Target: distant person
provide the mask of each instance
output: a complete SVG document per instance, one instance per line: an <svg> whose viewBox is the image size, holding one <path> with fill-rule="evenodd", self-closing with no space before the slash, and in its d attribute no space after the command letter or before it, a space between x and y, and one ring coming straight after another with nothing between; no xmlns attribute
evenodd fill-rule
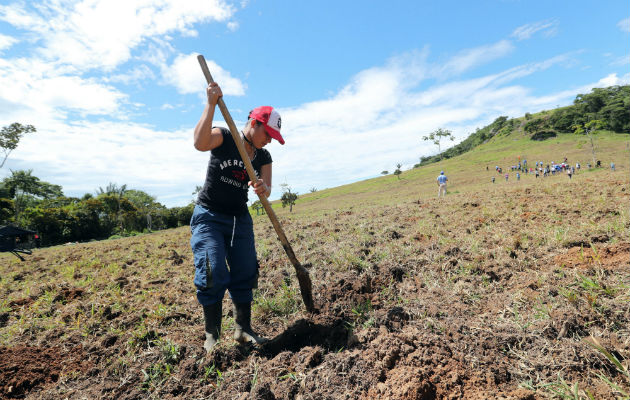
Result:
<svg viewBox="0 0 630 400"><path fill-rule="evenodd" d="M578 161L576 164L576 168L579 172L581 165L580 167L580 163Z"/></svg>
<svg viewBox="0 0 630 400"><path fill-rule="evenodd" d="M445 174L444 176L444 171L441 171L441 172L437 179L437 183L439 187L438 192L438 199L442 193L442 195L444 198L447 192L447 183L448 179L447 178Z"/></svg>
<svg viewBox="0 0 630 400"><path fill-rule="evenodd" d="M588 163L587 164L587 168L590 169L592 168L592 166L590 162Z"/></svg>
<svg viewBox="0 0 630 400"><path fill-rule="evenodd" d="M495 178L493 175L491 179L493 184L495 183Z"/></svg>
<svg viewBox="0 0 630 400"><path fill-rule="evenodd" d="M517 181L520 181L520 173L518 172L517 171L516 176Z"/></svg>
<svg viewBox="0 0 630 400"><path fill-rule="evenodd" d="M489 167L487 165L486 167L486 171L489 171Z"/></svg>
<svg viewBox="0 0 630 400"><path fill-rule="evenodd" d="M505 177L505 181L507 182L509 177L509 174L507 173L503 176Z"/></svg>
<svg viewBox="0 0 630 400"><path fill-rule="evenodd" d="M610 167L613 172L615 171L615 166L614 162L611 162Z"/></svg>
<svg viewBox="0 0 630 400"><path fill-rule="evenodd" d="M599 160L597 160L596 164L596 168L600 168L601 166L601 161Z"/></svg>
<svg viewBox="0 0 630 400"><path fill-rule="evenodd" d="M535 171L535 177L536 179L539 178L539 171L537 168Z"/></svg>
<svg viewBox="0 0 630 400"><path fill-rule="evenodd" d="M572 177L572 172L570 168L567 168L567 174L570 180Z"/></svg>

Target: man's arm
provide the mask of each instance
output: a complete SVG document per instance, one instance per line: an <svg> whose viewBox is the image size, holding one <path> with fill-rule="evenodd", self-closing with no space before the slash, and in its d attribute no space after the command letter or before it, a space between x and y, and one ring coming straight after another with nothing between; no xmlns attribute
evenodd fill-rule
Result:
<svg viewBox="0 0 630 400"><path fill-rule="evenodd" d="M208 151L218 147L223 143L223 136L221 130L218 128L212 128L212 124L214 115L214 111L218 100L222 95L220 87L214 82L209 84L206 90L208 100L201 117L194 130L194 145L197 150L202 151Z"/></svg>

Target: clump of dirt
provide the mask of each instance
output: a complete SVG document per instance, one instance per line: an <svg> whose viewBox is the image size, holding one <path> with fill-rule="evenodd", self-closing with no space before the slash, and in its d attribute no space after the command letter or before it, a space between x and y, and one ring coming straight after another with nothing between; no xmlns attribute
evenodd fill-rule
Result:
<svg viewBox="0 0 630 400"><path fill-rule="evenodd" d="M21 398L27 393L36 388L43 388L57 382L61 376L75 372L84 373L94 366L90 361L86 360L82 347L75 348L70 351L66 351L58 347L50 347L46 348L27 346L16 346L14 347L0 347L0 395L9 398Z"/></svg>
<svg viewBox="0 0 630 400"><path fill-rule="evenodd" d="M564 254L560 254L554 258L555 263L559 265L563 265L570 268L587 269L597 267L608 269L626 269L630 267L630 243L619 243L606 246L578 246L572 247Z"/></svg>
<svg viewBox="0 0 630 400"><path fill-rule="evenodd" d="M73 300L81 298L85 290L78 288L62 288L52 301L55 302L60 302L64 303L69 302Z"/></svg>

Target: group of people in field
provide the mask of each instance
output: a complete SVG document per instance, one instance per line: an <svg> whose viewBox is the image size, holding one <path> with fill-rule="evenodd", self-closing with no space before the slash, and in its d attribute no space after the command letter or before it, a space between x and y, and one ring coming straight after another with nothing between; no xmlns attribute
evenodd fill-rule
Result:
<svg viewBox="0 0 630 400"><path fill-rule="evenodd" d="M535 178L562 175L566 175L570 179L582 168L581 164L577 161L574 166L570 164L567 157L564 157L564 161L561 163L555 163L553 160L545 165L542 161L536 161L534 166L528 166L526 158L521 163L520 156L517 164L510 166L510 170L515 173L516 180L520 182L521 173L528 175L535 175ZM509 172L503 173L503 169L499 166L495 166L495 171L508 182L509 180ZM610 167L611 171L615 171L615 166L614 162L611 162ZM601 161L597 160L595 167L597 168L601 168ZM589 161L587 165L588 170L594 167ZM494 183L496 182L495 176L491 176L491 182ZM485 170L490 170L487 166Z"/></svg>
<svg viewBox="0 0 630 400"><path fill-rule="evenodd" d="M519 156L517 163L510 166L510 171L515 173L515 179L520 182L521 174L530 175L534 175L537 180L540 177L544 177L560 175L566 175L570 180L582 167L581 162L576 162L574 166L570 164L567 157L560 163L550 162L545 165L543 161L536 161L534 166L529 166L526 159L521 160ZM447 186L448 178L442 170L437 178L438 192L438 197L445 197L447 192ZM495 168L496 173L508 182L510 176L509 172L503 172L503 168L497 165ZM611 161L610 166L611 171L615 171L615 163ZM601 168L601 161L598 160L595 165L595 168ZM491 181L494 185L496 181L496 176L491 176ZM592 169L593 165L588 161L587 168ZM489 170L488 165L485 170Z"/></svg>

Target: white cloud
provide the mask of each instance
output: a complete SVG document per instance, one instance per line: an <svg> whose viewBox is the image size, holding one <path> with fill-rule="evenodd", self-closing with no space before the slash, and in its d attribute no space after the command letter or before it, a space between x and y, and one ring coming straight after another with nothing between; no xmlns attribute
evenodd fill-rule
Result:
<svg viewBox="0 0 630 400"><path fill-rule="evenodd" d="M630 17L628 18L626 18L618 22L617 25L623 32L630 32Z"/></svg>
<svg viewBox="0 0 630 400"><path fill-rule="evenodd" d="M104 82L111 82L115 83L119 82L127 85L133 83L140 82L146 79L154 79L155 75L149 67L145 65L139 65L129 70L124 73L112 75L112 76L103 78Z"/></svg>
<svg viewBox="0 0 630 400"><path fill-rule="evenodd" d="M239 23L234 21L232 21L227 23L227 26L230 31L236 31L239 27Z"/></svg>
<svg viewBox="0 0 630 400"><path fill-rule="evenodd" d="M41 43L40 53L48 60L61 62L85 69L98 68L110 70L130 59L130 52L148 39L174 33L178 33L187 36L195 36L196 32L192 27L195 23L214 21L227 21L234 12L234 8L220 0L189 0L185 1L171 0L68 0L42 3L36 6L29 7L22 2L0 7L0 18L18 28L36 33Z"/></svg>
<svg viewBox="0 0 630 400"><path fill-rule="evenodd" d="M0 107L0 122L25 116L30 120L34 116L50 116L51 119L62 118L69 112L100 115L111 114L119 111L119 104L126 99L125 95L112 87L104 85L92 79L86 79L76 76L56 74L54 70L54 65L43 63L39 63L26 59L16 59L9 61L0 59L0 102L18 105L21 111L19 116L14 115L14 107Z"/></svg>
<svg viewBox="0 0 630 400"><path fill-rule="evenodd" d="M17 43L19 41L15 38L10 36L0 34L0 51L10 48L13 44Z"/></svg>
<svg viewBox="0 0 630 400"><path fill-rule="evenodd" d="M615 67L622 67L626 66L630 64L630 55L626 55L619 57L615 58L611 61L609 65Z"/></svg>
<svg viewBox="0 0 630 400"><path fill-rule="evenodd" d="M203 90L206 86L206 82L197 59L197 54L192 53L187 55L182 54L178 55L170 66L162 65L162 73L166 82L176 87L179 93L185 94L194 93L203 93ZM220 84L222 91L224 95L242 96L245 92L245 85L238 79L231 76L230 73L211 60L206 60L209 69L214 80Z"/></svg>
<svg viewBox="0 0 630 400"><path fill-rule="evenodd" d="M547 20L523 25L515 29L511 35L511 37L514 37L518 40L524 40L529 39L536 33L542 31L545 36L548 37L554 36L557 32L558 21L551 21Z"/></svg>
<svg viewBox="0 0 630 400"><path fill-rule="evenodd" d="M496 84L502 84L545 70L557 65L567 66L573 63L573 57L576 53L574 52L561 54L540 62L530 63L511 68L496 75Z"/></svg>
<svg viewBox="0 0 630 400"><path fill-rule="evenodd" d="M619 78L616 73L608 75L597 82L594 87L605 87L619 85L626 85L630 83L630 73L627 74Z"/></svg>
<svg viewBox="0 0 630 400"><path fill-rule="evenodd" d="M445 77L458 74L477 66L494 60L509 54L515 47L507 40L503 40L493 44L465 50L454 56L447 62L437 68L435 74L440 77Z"/></svg>

